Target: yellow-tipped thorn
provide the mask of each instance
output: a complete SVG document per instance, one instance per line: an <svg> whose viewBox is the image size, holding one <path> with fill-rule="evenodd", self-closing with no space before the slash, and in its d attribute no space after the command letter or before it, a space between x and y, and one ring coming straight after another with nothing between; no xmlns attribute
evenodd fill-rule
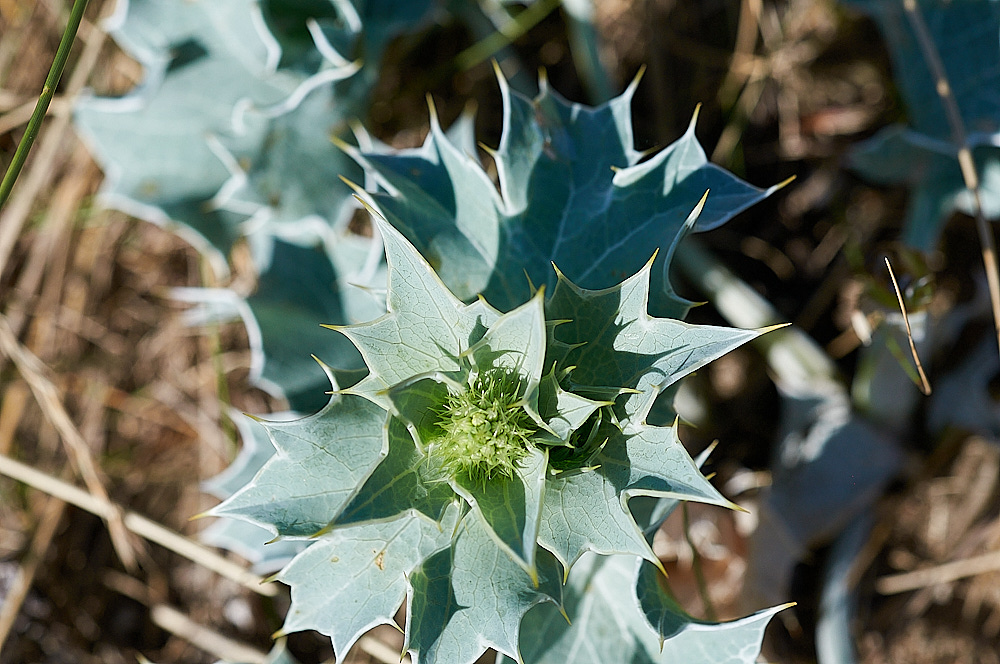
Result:
<svg viewBox="0 0 1000 664"><path fill-rule="evenodd" d="M775 185L770 189L776 191L786 186L796 179L798 177L794 174L779 183Z"/></svg>
<svg viewBox="0 0 1000 664"><path fill-rule="evenodd" d="M649 561L662 573L665 578L669 578L669 576L663 565L662 561L660 561L658 557L654 555L652 560Z"/></svg>
<svg viewBox="0 0 1000 664"><path fill-rule="evenodd" d="M644 76L647 69L646 64L642 64L639 68L636 74L633 78L631 85L638 86L641 80Z"/></svg>
<svg viewBox="0 0 1000 664"><path fill-rule="evenodd" d="M491 58L491 62L495 75L501 83L501 85L506 85L506 79L498 62L495 58Z"/></svg>
<svg viewBox="0 0 1000 664"><path fill-rule="evenodd" d="M737 512L741 512L746 514L750 514L750 511L737 504L730 501L726 501L729 502L728 508L732 510Z"/></svg>
<svg viewBox="0 0 1000 664"><path fill-rule="evenodd" d="M349 154L357 152L357 147L347 142L335 134L330 134L330 140L333 145L342 151ZM341 179L345 179L341 174Z"/></svg>
<svg viewBox="0 0 1000 664"><path fill-rule="evenodd" d="M529 289L533 296L536 291L535 287L530 276L527 271L527 269L523 269L524 273L529 286Z"/></svg>
<svg viewBox="0 0 1000 664"><path fill-rule="evenodd" d="M354 197L375 219L385 220L382 214L376 209L363 197L359 194L366 193L363 189L357 188Z"/></svg>
<svg viewBox="0 0 1000 664"><path fill-rule="evenodd" d="M781 323L779 324L771 325L757 330L761 335L783 328L787 327L792 325L792 323Z"/></svg>
<svg viewBox="0 0 1000 664"><path fill-rule="evenodd" d="M425 95L426 102L428 106L430 117L432 123L436 123L438 117L435 103L430 92Z"/></svg>
<svg viewBox="0 0 1000 664"><path fill-rule="evenodd" d="M367 193L362 187L348 178L342 175L338 175L339 179L355 192L356 198L358 193ZM365 201L360 201L363 203Z"/></svg>
<svg viewBox="0 0 1000 664"><path fill-rule="evenodd" d="M696 126L699 115L700 115L700 111L702 107L702 103L698 102L696 105L692 115L692 118L690 122L690 126L692 127Z"/></svg>

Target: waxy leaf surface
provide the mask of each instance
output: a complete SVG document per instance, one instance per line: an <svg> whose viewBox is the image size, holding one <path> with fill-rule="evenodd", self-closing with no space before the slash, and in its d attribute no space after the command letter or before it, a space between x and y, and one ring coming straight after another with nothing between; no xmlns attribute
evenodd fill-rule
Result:
<svg viewBox="0 0 1000 664"><path fill-rule="evenodd" d="M644 162L633 148L630 108L634 84L621 96L595 108L568 102L550 90L543 79L539 96L532 100L512 92L501 78L504 107L503 137L494 157L500 179L499 193L476 159L454 147L432 116L430 136L421 148L397 154L366 153L357 157L361 163L377 172L391 193L376 196L376 203L387 219L414 243L458 297L467 301L481 293L491 305L507 311L530 299L532 286L556 285L549 266L554 262L574 283L590 289L609 288L640 269L657 246L665 251L674 244L687 218L707 190L712 191L695 230L710 230L771 193L775 188L761 191L710 163L694 135L694 121L681 139ZM676 310L684 304L667 293L662 257L655 270L654 307Z"/></svg>
<svg viewBox="0 0 1000 664"><path fill-rule="evenodd" d="M265 465L252 482L208 513L217 516L231 516L260 524L278 535L308 537L326 527L386 453L385 412L367 400L353 395L338 395L319 413L296 421L264 423L277 452Z"/></svg>
<svg viewBox="0 0 1000 664"><path fill-rule="evenodd" d="M557 357L560 364L574 367L568 382L571 389L585 391L598 388L604 391L629 388L638 392L624 395L619 402L619 417L640 424L658 394L681 378L758 336L758 331L712 326L696 326L673 319L652 317L648 312L651 261L638 272L614 287L593 291L580 288L560 274L556 288L546 307L546 315L550 320L565 321L554 328L552 334L560 343Z"/></svg>
<svg viewBox="0 0 1000 664"><path fill-rule="evenodd" d="M561 573L555 559L542 549L537 553L537 583L503 551L498 548L478 520L466 518L453 548L433 555L411 577L412 590L408 604L407 643L418 664L472 664L490 646L517 659L521 620L530 608L542 602L560 603L562 598Z"/></svg>
<svg viewBox="0 0 1000 664"><path fill-rule="evenodd" d="M292 587L292 604L282 629L284 634L313 628L331 637L337 661L342 660L358 638L368 630L380 624L393 624L394 616L406 597L408 576L433 552L447 548L453 536L457 509L453 509L439 524L412 513L388 522L358 525L335 530L321 538L293 560L276 578Z"/></svg>
<svg viewBox="0 0 1000 664"><path fill-rule="evenodd" d="M694 619L680 611L659 585L650 588L649 582L658 584L659 580L653 577L639 578L642 609L634 593L622 591L636 586L638 562L653 575L661 573L647 563L628 556L601 557L588 554L574 568L564 592L564 606L571 623L553 606L541 605L531 610L524 619L521 632L521 656L529 664L602 664L609 662L628 664L753 664L758 656L764 629L771 617L778 609L771 609L728 623L708 623ZM650 618L670 634L651 630Z"/></svg>

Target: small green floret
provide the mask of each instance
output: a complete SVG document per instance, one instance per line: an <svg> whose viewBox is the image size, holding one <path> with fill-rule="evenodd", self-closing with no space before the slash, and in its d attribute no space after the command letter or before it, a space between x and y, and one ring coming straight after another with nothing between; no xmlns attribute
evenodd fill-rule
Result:
<svg viewBox="0 0 1000 664"><path fill-rule="evenodd" d="M522 406L522 382L518 376L501 370L492 370L479 375L467 390L451 394L441 409L438 424L442 434L433 442L432 452L451 476L465 475L478 480L487 480L499 475L511 477L518 462L527 456L531 444L530 438L538 428Z"/></svg>

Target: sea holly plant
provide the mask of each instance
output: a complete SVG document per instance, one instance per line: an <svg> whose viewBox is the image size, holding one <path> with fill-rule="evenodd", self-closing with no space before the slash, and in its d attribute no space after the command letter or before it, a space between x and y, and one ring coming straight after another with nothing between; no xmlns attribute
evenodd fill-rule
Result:
<svg viewBox="0 0 1000 664"><path fill-rule="evenodd" d="M388 223L377 221L388 259L387 314L368 323L334 328L357 345L370 373L355 385L335 390L327 406L317 414L294 422L264 423L277 452L250 483L211 512L252 521L282 538L315 540L275 577L292 587L292 603L283 632L312 628L330 635L339 659L369 627L391 623L404 599L407 607L406 646L417 662L473 663L488 647L522 662L520 634L525 613L542 602L566 609L564 583L584 554L619 555L660 565L629 506L633 497L654 497L730 505L706 480L677 439L676 428L648 425L646 415L657 395L684 376L761 332L689 324L647 315L652 259L632 277L606 290L583 290L557 272L553 292L539 287L526 303L502 313L481 298L467 304L455 296L413 246ZM753 651L757 633L741 650Z"/></svg>

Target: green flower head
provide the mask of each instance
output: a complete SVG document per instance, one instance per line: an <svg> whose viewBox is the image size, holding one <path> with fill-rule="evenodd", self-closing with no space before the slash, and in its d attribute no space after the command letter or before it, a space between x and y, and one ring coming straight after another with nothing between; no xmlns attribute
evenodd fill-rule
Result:
<svg viewBox="0 0 1000 664"><path fill-rule="evenodd" d="M531 437L539 428L523 407L523 382L516 373L490 368L478 375L466 389L450 394L438 412L437 425L442 433L430 441L429 454L438 458L451 476L465 475L480 481L488 481L498 474L511 479L518 463L526 457L533 446Z"/></svg>

